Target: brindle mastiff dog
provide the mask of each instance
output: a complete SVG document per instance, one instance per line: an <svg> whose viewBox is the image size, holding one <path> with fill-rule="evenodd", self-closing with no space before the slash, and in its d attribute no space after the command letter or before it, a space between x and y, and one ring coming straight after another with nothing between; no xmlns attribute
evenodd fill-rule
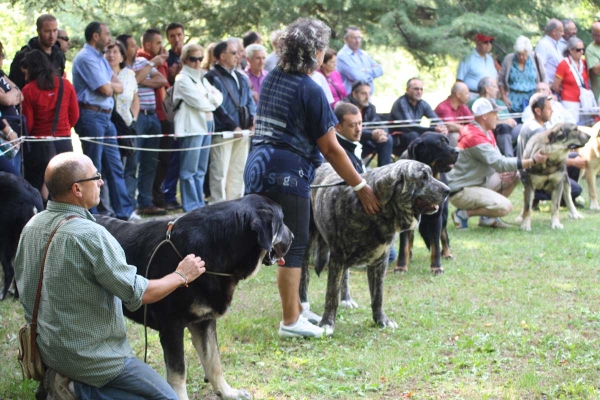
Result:
<svg viewBox="0 0 600 400"><path fill-rule="evenodd" d="M389 249L395 233L416 228L423 213L430 214L436 212L449 193L449 188L441 182L433 178L431 168L422 163L410 160L400 160L395 163L374 169L362 175L374 190L381 203L382 210L376 215L366 214L359 200L350 186L346 185L318 188L311 191L312 218L313 222L311 235L319 236L317 240L326 244L330 251L330 257L328 265L328 279L325 303L325 310L320 324L333 332L338 305L342 277L349 267L366 265L374 321L380 326L396 328L397 324L389 319L383 310L383 283L388 264ZM318 168L313 185L324 185L338 183L341 179L328 163ZM308 250L303 263L304 275L307 275L309 253ZM315 268L318 275L324 263L319 263Z"/></svg>
<svg viewBox="0 0 600 400"><path fill-rule="evenodd" d="M589 197L589 206L590 210L600 210L600 205L598 204L598 200L596 186L596 177L600 171L600 138L599 134L600 126L600 121L592 127L580 127L580 129L591 136L590 139L584 147L578 150L579 155L586 160L585 176L588 187Z"/></svg>
<svg viewBox="0 0 600 400"><path fill-rule="evenodd" d="M520 215L515 221L521 224L521 230L531 230L531 211L535 189L542 189L547 192L551 193L551 207L552 229L562 229L563 225L559 222L559 211L561 194L569 210L569 218L578 219L584 218L576 209L573 202L566 169L566 161L569 150L583 147L590 138L589 135L579 130L576 124L569 123L561 123L549 130L533 135L527 143L523 155L523 159L530 158L539 150L550 156L545 163L537 164L524 171L524 205Z"/></svg>

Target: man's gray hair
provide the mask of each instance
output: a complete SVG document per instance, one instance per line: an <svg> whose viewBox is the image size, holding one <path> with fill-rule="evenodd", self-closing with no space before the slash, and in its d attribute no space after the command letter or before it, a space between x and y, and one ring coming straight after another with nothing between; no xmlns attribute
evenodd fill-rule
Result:
<svg viewBox="0 0 600 400"><path fill-rule="evenodd" d="M328 47L331 30L324 22L315 19L305 18L299 18L285 29L279 40L277 48L277 53L279 56L278 67L282 68L284 72L289 73L312 74L318 67L316 55L316 51L325 51Z"/></svg>
<svg viewBox="0 0 600 400"><path fill-rule="evenodd" d="M485 97L487 87L491 86L491 83L496 80L492 77L484 77L478 82L477 89L478 93L481 97Z"/></svg>
<svg viewBox="0 0 600 400"><path fill-rule="evenodd" d="M533 50L532 44L529 38L526 37L522 35L516 39L514 46L514 50L519 53L525 51L529 54L528 55L532 54Z"/></svg>
<svg viewBox="0 0 600 400"><path fill-rule="evenodd" d="M263 45L257 44L252 44L248 46L247 46L245 50L246 56L247 59L251 59L253 57L255 52L260 51L264 51L266 56L266 49Z"/></svg>
<svg viewBox="0 0 600 400"><path fill-rule="evenodd" d="M350 33L350 32L355 31L360 31L360 29L358 27L354 26L349 26L346 30L344 37L344 39L348 37Z"/></svg>
<svg viewBox="0 0 600 400"><path fill-rule="evenodd" d="M545 33L548 34L559 27L563 23L559 20L554 18L550 19L549 19L545 27Z"/></svg>
<svg viewBox="0 0 600 400"><path fill-rule="evenodd" d="M561 21L563 25L563 26L566 30L566 26L571 23L575 24L575 22L573 20L569 19L562 19Z"/></svg>

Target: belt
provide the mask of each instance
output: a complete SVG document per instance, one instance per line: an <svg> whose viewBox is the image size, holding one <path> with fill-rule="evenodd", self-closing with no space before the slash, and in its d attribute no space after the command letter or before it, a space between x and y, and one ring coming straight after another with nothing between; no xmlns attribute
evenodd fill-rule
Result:
<svg viewBox="0 0 600 400"><path fill-rule="evenodd" d="M155 115L156 113L156 111L154 110L144 110L140 109L140 113L143 113L145 115Z"/></svg>
<svg viewBox="0 0 600 400"><path fill-rule="evenodd" d="M79 107L85 109L101 112L106 114L110 114L112 113L112 109L102 109L101 107L83 103L79 103Z"/></svg>

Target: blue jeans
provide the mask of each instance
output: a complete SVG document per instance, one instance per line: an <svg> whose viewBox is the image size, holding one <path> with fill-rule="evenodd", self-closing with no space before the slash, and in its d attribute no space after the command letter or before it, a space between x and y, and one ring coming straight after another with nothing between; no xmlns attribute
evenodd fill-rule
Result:
<svg viewBox="0 0 600 400"><path fill-rule="evenodd" d="M117 145L117 140L113 137L117 135L116 129L110 119L110 115L101 112L81 108L79 119L75 127L76 131L81 138L90 137L112 137L107 139L93 139L97 144L82 140L82 146L84 154L88 156L101 174L109 189L110 202L117 217L124 218L128 218L133 211L133 206L127 194L124 177L123 168L118 147L104 146L103 143ZM93 207L91 211L95 213L97 208Z"/></svg>
<svg viewBox="0 0 600 400"><path fill-rule="evenodd" d="M177 203L177 185L180 173L180 151L173 151L171 155L167 172L165 179L162 185L162 190L164 194L164 199L167 204L173 204ZM181 145L180 144L180 140L175 140L172 145L172 149L179 149Z"/></svg>
<svg viewBox="0 0 600 400"><path fill-rule="evenodd" d="M154 181L158 159L157 152L153 151L137 150L132 159L131 163L128 159L125 168L125 174L127 177L127 191L130 197L134 197L136 183L138 191L138 208L144 208L152 205L152 188ZM136 125L137 134L141 135L162 135L160 122L156 115L147 115L140 111ZM160 136L150 138L136 138L136 147L147 149L155 149L159 148L160 140ZM139 165L137 180L135 177L135 171Z"/></svg>
<svg viewBox="0 0 600 400"><path fill-rule="evenodd" d="M74 381L74 385L76 397L81 400L139 400L148 399L155 400L170 399L177 400L177 396L173 390L160 374L137 358L132 357L125 360L125 366L122 372L116 377L103 386L98 388Z"/></svg>
<svg viewBox="0 0 600 400"><path fill-rule="evenodd" d="M188 212L205 205L203 194L204 181L208 166L208 161L210 153L210 148L191 150L181 152L180 157L180 186L183 211ZM180 138L180 145L182 149L204 146L210 146L212 136L208 135L199 135Z"/></svg>
<svg viewBox="0 0 600 400"><path fill-rule="evenodd" d="M21 148L17 154L12 159L8 159L8 157L4 156L0 156L0 171L5 172L11 173L18 176L21 176L21 153L23 146L26 146L26 144L22 142Z"/></svg>

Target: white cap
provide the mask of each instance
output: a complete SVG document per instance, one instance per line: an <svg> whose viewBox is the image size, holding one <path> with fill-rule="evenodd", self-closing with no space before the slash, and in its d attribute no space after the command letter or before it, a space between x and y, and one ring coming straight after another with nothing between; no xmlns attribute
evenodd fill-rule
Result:
<svg viewBox="0 0 600 400"><path fill-rule="evenodd" d="M478 117L487 114L491 112L498 112L506 107L499 107L495 102L490 100L486 98L478 98L473 104L471 108L473 113L474 117Z"/></svg>

